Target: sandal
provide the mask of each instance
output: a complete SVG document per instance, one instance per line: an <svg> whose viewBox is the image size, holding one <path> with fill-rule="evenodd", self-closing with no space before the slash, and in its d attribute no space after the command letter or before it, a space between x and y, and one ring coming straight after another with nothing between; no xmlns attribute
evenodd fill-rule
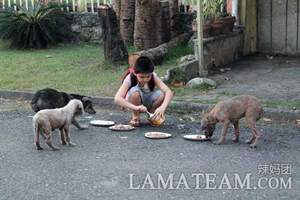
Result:
<svg viewBox="0 0 300 200"><path fill-rule="evenodd" d="M129 123L131 126L138 127L140 126L140 120L137 118L132 118Z"/></svg>

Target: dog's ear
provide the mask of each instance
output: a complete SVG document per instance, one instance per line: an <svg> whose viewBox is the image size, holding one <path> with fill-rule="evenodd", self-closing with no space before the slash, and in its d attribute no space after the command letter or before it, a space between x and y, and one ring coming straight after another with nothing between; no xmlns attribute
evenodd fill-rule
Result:
<svg viewBox="0 0 300 200"><path fill-rule="evenodd" d="M78 104L76 108L78 112L83 113L84 111L84 109L82 103Z"/></svg>
<svg viewBox="0 0 300 200"><path fill-rule="evenodd" d="M216 118L213 117L209 115L207 115L207 119L209 124L213 124L217 123L217 122Z"/></svg>
<svg viewBox="0 0 300 200"><path fill-rule="evenodd" d="M201 115L203 117L211 111L214 107L215 106L210 105L207 109L203 109Z"/></svg>
<svg viewBox="0 0 300 200"><path fill-rule="evenodd" d="M82 102L86 102L91 101L91 98L89 97L83 97L82 100Z"/></svg>
<svg viewBox="0 0 300 200"><path fill-rule="evenodd" d="M211 112L214 107L214 105L211 105L207 108L206 113L207 113Z"/></svg>

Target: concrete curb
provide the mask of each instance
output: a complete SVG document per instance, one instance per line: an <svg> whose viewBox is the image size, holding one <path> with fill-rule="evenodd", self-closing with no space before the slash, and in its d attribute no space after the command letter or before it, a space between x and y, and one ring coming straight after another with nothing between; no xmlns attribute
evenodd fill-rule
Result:
<svg viewBox="0 0 300 200"><path fill-rule="evenodd" d="M201 114L202 111L207 109L210 105L208 104L204 104L185 102L181 102L173 101L169 107L168 110L172 112L181 113L197 113ZM266 117L271 118L275 120L286 121L295 121L296 119L300 119L300 110L287 110L281 109L265 108L264 111L264 117ZM34 93L30 92L16 91L10 91L0 90L0 98L8 99L23 100L27 100L25 101L31 100L34 94ZM94 104L105 108L117 109L118 108L114 103L114 101L112 97L111 97L92 96Z"/></svg>

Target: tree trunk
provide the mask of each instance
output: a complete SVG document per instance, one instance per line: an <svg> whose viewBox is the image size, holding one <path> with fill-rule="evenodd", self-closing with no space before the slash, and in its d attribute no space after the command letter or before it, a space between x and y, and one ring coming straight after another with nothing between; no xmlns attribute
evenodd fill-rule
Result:
<svg viewBox="0 0 300 200"><path fill-rule="evenodd" d="M136 55L142 56L146 56L150 58L154 63L155 64L161 64L164 58L167 54L169 50L170 49L175 47L181 44L186 44L190 39L192 35L192 33L186 33L179 35L168 42L160 45L154 48L149 49L140 51L133 54L135 57L132 57L132 59L134 58L136 59Z"/></svg>
<svg viewBox="0 0 300 200"><path fill-rule="evenodd" d="M135 7L135 0L122 0L121 4L120 21L120 26L121 34L126 45L129 46L133 45L134 33Z"/></svg>
<svg viewBox="0 0 300 200"><path fill-rule="evenodd" d="M158 19L157 16L159 12L159 0L136 0L135 26L134 33L134 45L137 50L149 49L150 48L158 46L160 42L159 41L159 35L157 32L157 21L161 19Z"/></svg>
<svg viewBox="0 0 300 200"><path fill-rule="evenodd" d="M119 26L116 14L112 8L104 5L99 7L98 14L100 19L100 23L103 31L103 40L105 59L115 62L115 61L119 61L126 60L128 57L128 53L123 41L120 33Z"/></svg>
<svg viewBox="0 0 300 200"><path fill-rule="evenodd" d="M171 36L172 38L179 34L178 30L178 19L179 9L179 5L178 7L179 1L177 0L169 0L170 8L170 17L171 23L170 21L171 31Z"/></svg>
<svg viewBox="0 0 300 200"><path fill-rule="evenodd" d="M116 15L119 22L121 11L121 0L112 0L112 4L113 8L116 13Z"/></svg>
<svg viewBox="0 0 300 200"><path fill-rule="evenodd" d="M157 22L158 24L159 42L160 44L165 43L169 41L170 41L171 37L170 16L170 11L169 2L167 1L160 1L159 8L160 10L158 19L160 19L161 20Z"/></svg>

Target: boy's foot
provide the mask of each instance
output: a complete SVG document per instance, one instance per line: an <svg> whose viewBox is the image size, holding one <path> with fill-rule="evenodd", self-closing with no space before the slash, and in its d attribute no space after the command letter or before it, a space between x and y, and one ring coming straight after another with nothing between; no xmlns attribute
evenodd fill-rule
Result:
<svg viewBox="0 0 300 200"><path fill-rule="evenodd" d="M131 126L138 127L140 126L140 120L137 118L132 118L129 123Z"/></svg>

